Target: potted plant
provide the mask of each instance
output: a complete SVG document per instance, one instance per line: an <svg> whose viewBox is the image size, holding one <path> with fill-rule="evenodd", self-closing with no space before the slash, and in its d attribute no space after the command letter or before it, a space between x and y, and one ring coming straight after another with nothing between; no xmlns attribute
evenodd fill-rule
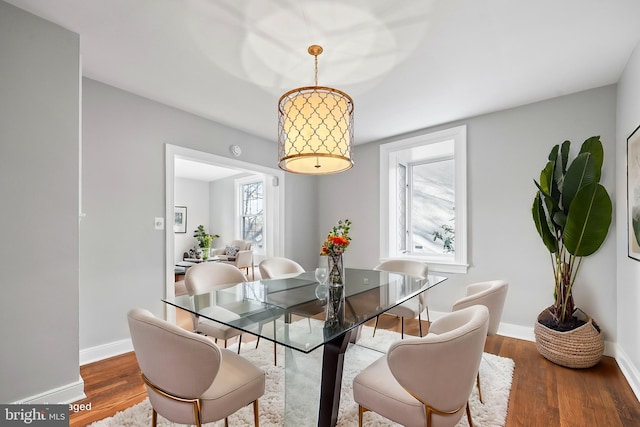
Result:
<svg viewBox="0 0 640 427"><path fill-rule="evenodd" d="M537 348L542 355L553 362L567 367L584 368L596 365L602 356L604 345L602 333L596 323L575 306L572 292L583 258L592 254L598 250L606 238L612 218L612 202L605 188L599 183L605 154L599 136L593 136L584 142L577 156L569 163L570 140L553 147L545 167L541 172L539 181L534 181L537 189L532 208L533 219L539 235L551 255L555 283L554 290L554 303L540 314L534 328Z"/></svg>
<svg viewBox="0 0 640 427"><path fill-rule="evenodd" d="M199 225L195 231L194 229L194 236L197 240L202 252L202 258L206 261L209 257L212 240L219 237L219 235L208 234L205 230L203 225Z"/></svg>

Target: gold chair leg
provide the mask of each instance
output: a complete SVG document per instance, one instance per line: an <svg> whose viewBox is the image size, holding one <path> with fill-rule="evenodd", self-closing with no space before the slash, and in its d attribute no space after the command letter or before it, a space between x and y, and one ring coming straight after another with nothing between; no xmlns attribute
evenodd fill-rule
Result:
<svg viewBox="0 0 640 427"><path fill-rule="evenodd" d="M256 399L253 403L254 421L254 425L255 427L259 427L259 411L258 400Z"/></svg>
<svg viewBox="0 0 640 427"><path fill-rule="evenodd" d="M360 405L359 406L359 410L358 415L359 413L358 422L358 427L362 427L363 425L363 414L369 410Z"/></svg>
<svg viewBox="0 0 640 427"><path fill-rule="evenodd" d="M228 419L229 418L225 417L225 424L224 422L225 427L228 427L229 423L228 425Z"/></svg>
<svg viewBox="0 0 640 427"><path fill-rule="evenodd" d="M157 412L152 407L152 427L156 427L157 425Z"/></svg>
<svg viewBox="0 0 640 427"><path fill-rule="evenodd" d="M419 312L418 316L419 326L419 333L420 337L423 337L422 326L421 319L421 315Z"/></svg>
<svg viewBox="0 0 640 427"><path fill-rule="evenodd" d="M277 344L274 342L273 350L274 354L274 366L277 366Z"/></svg>
<svg viewBox="0 0 640 427"><path fill-rule="evenodd" d="M238 347L237 354L240 354L241 347L242 341L242 335L239 335L238 342ZM226 340L225 343L226 345Z"/></svg>
<svg viewBox="0 0 640 427"><path fill-rule="evenodd" d="M480 376L478 371L477 378L477 387L478 391L479 399L481 403L484 403L483 400L481 389L480 380Z"/></svg>
<svg viewBox="0 0 640 427"><path fill-rule="evenodd" d="M469 403L467 402L466 408L466 412L469 425L469 427L473 427L473 424L470 409Z"/></svg>
<svg viewBox="0 0 640 427"><path fill-rule="evenodd" d="M401 339L405 338L404 337L404 317L401 317Z"/></svg>

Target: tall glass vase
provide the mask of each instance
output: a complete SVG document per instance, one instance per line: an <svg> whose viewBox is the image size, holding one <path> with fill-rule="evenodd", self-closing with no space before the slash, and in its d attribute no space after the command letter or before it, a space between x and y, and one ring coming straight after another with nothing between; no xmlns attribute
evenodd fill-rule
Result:
<svg viewBox="0 0 640 427"><path fill-rule="evenodd" d="M344 285L344 274L343 259L342 254L332 254L328 256L328 284L337 284Z"/></svg>
<svg viewBox="0 0 640 427"><path fill-rule="evenodd" d="M344 303L345 299L344 286L344 271L342 254L334 254L328 256L328 290L326 312L326 321L327 325L339 324L344 321Z"/></svg>
<svg viewBox="0 0 640 427"><path fill-rule="evenodd" d="M344 285L329 283L327 291L326 320L326 325L342 324L344 321L344 306L345 300Z"/></svg>

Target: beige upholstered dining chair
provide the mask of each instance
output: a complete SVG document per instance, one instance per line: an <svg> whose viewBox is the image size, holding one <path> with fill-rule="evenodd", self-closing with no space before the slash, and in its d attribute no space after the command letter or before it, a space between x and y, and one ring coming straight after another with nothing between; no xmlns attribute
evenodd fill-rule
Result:
<svg viewBox="0 0 640 427"><path fill-rule="evenodd" d="M303 267L295 261L288 258L280 257L271 257L265 259L258 265L261 276L264 279L288 277L295 276L306 271Z"/></svg>
<svg viewBox="0 0 640 427"><path fill-rule="evenodd" d="M384 313L401 317L401 338L404 338L404 318L413 318L418 317L419 325L419 333L422 338L421 312L427 310L427 320L430 322L425 292L415 297L385 312ZM375 270L400 273L406 274L421 278L426 278L428 274L428 267L425 263L414 260L388 260L381 263L374 268ZM377 315L373 333L374 337L377 329L379 316Z"/></svg>
<svg viewBox="0 0 640 427"><path fill-rule="evenodd" d="M244 358L228 350L220 348L208 339L158 318L147 310L133 309L128 314L128 322L135 354L140 367L152 408L152 427L157 425L157 414L175 423L199 426L225 418L225 426L228 425L227 417L247 405L253 403L254 419L255 427L259 426L258 398L264 394L265 386L265 375L263 371Z"/></svg>
<svg viewBox="0 0 640 427"><path fill-rule="evenodd" d="M290 259L282 257L271 257L263 260L258 266L260 273L262 279L271 279L287 277L294 277L301 273L305 272L304 268L296 262ZM274 364L277 365L277 346L274 341ZM259 334L256 343L256 349L260 342L260 337ZM260 326L261 329L266 322L264 322ZM274 318L274 327L276 327Z"/></svg>
<svg viewBox="0 0 640 427"><path fill-rule="evenodd" d="M252 241L246 240L234 240L225 246L225 248L216 248L211 251L212 255L223 260L223 262L233 265L239 269L246 270L248 277L249 275L249 269L251 269L251 278L254 279L254 272L252 244Z"/></svg>
<svg viewBox="0 0 640 427"><path fill-rule="evenodd" d="M505 302L508 289L508 283L503 280L495 280L491 281L480 282L468 285L466 289L466 296L455 302L451 311L455 311L475 305L483 305L487 307L489 311L489 323L487 335L492 336L496 334L498 330ZM483 402L480 381L480 376L478 372L477 379L477 385L480 401Z"/></svg>
<svg viewBox="0 0 640 427"><path fill-rule="evenodd" d="M455 426L462 417L465 406L469 425L473 426L468 400L472 391L481 360L489 321L488 309L483 306L475 306L447 314L433 323L426 337L404 339L392 344L387 354L371 364L353 379L353 394L355 402L359 404L359 426L362 426L364 412L373 411L397 423L407 426L434 427Z"/></svg>
<svg viewBox="0 0 640 427"><path fill-rule="evenodd" d="M246 281L246 277L239 269L232 265L218 262L204 262L188 268L185 275L185 285L187 292L193 299L195 309L201 312L207 312L222 320L233 320L239 318L237 314L218 306L213 305L208 295L198 296L217 290L222 289L227 285L231 285ZM225 341L225 349L229 339L238 336L238 354L240 350L242 337L242 331L208 319L192 314L193 328L194 332L212 337L216 340L221 339Z"/></svg>

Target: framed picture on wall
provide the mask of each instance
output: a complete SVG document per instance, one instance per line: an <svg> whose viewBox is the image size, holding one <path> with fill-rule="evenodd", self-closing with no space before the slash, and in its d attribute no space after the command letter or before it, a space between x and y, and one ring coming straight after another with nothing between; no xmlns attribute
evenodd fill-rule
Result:
<svg viewBox="0 0 640 427"><path fill-rule="evenodd" d="M174 233L186 233L187 213L187 208L184 206L174 206Z"/></svg>
<svg viewBox="0 0 640 427"><path fill-rule="evenodd" d="M633 259L640 261L640 129L639 125L627 139L627 188L628 220L628 256Z"/></svg>

